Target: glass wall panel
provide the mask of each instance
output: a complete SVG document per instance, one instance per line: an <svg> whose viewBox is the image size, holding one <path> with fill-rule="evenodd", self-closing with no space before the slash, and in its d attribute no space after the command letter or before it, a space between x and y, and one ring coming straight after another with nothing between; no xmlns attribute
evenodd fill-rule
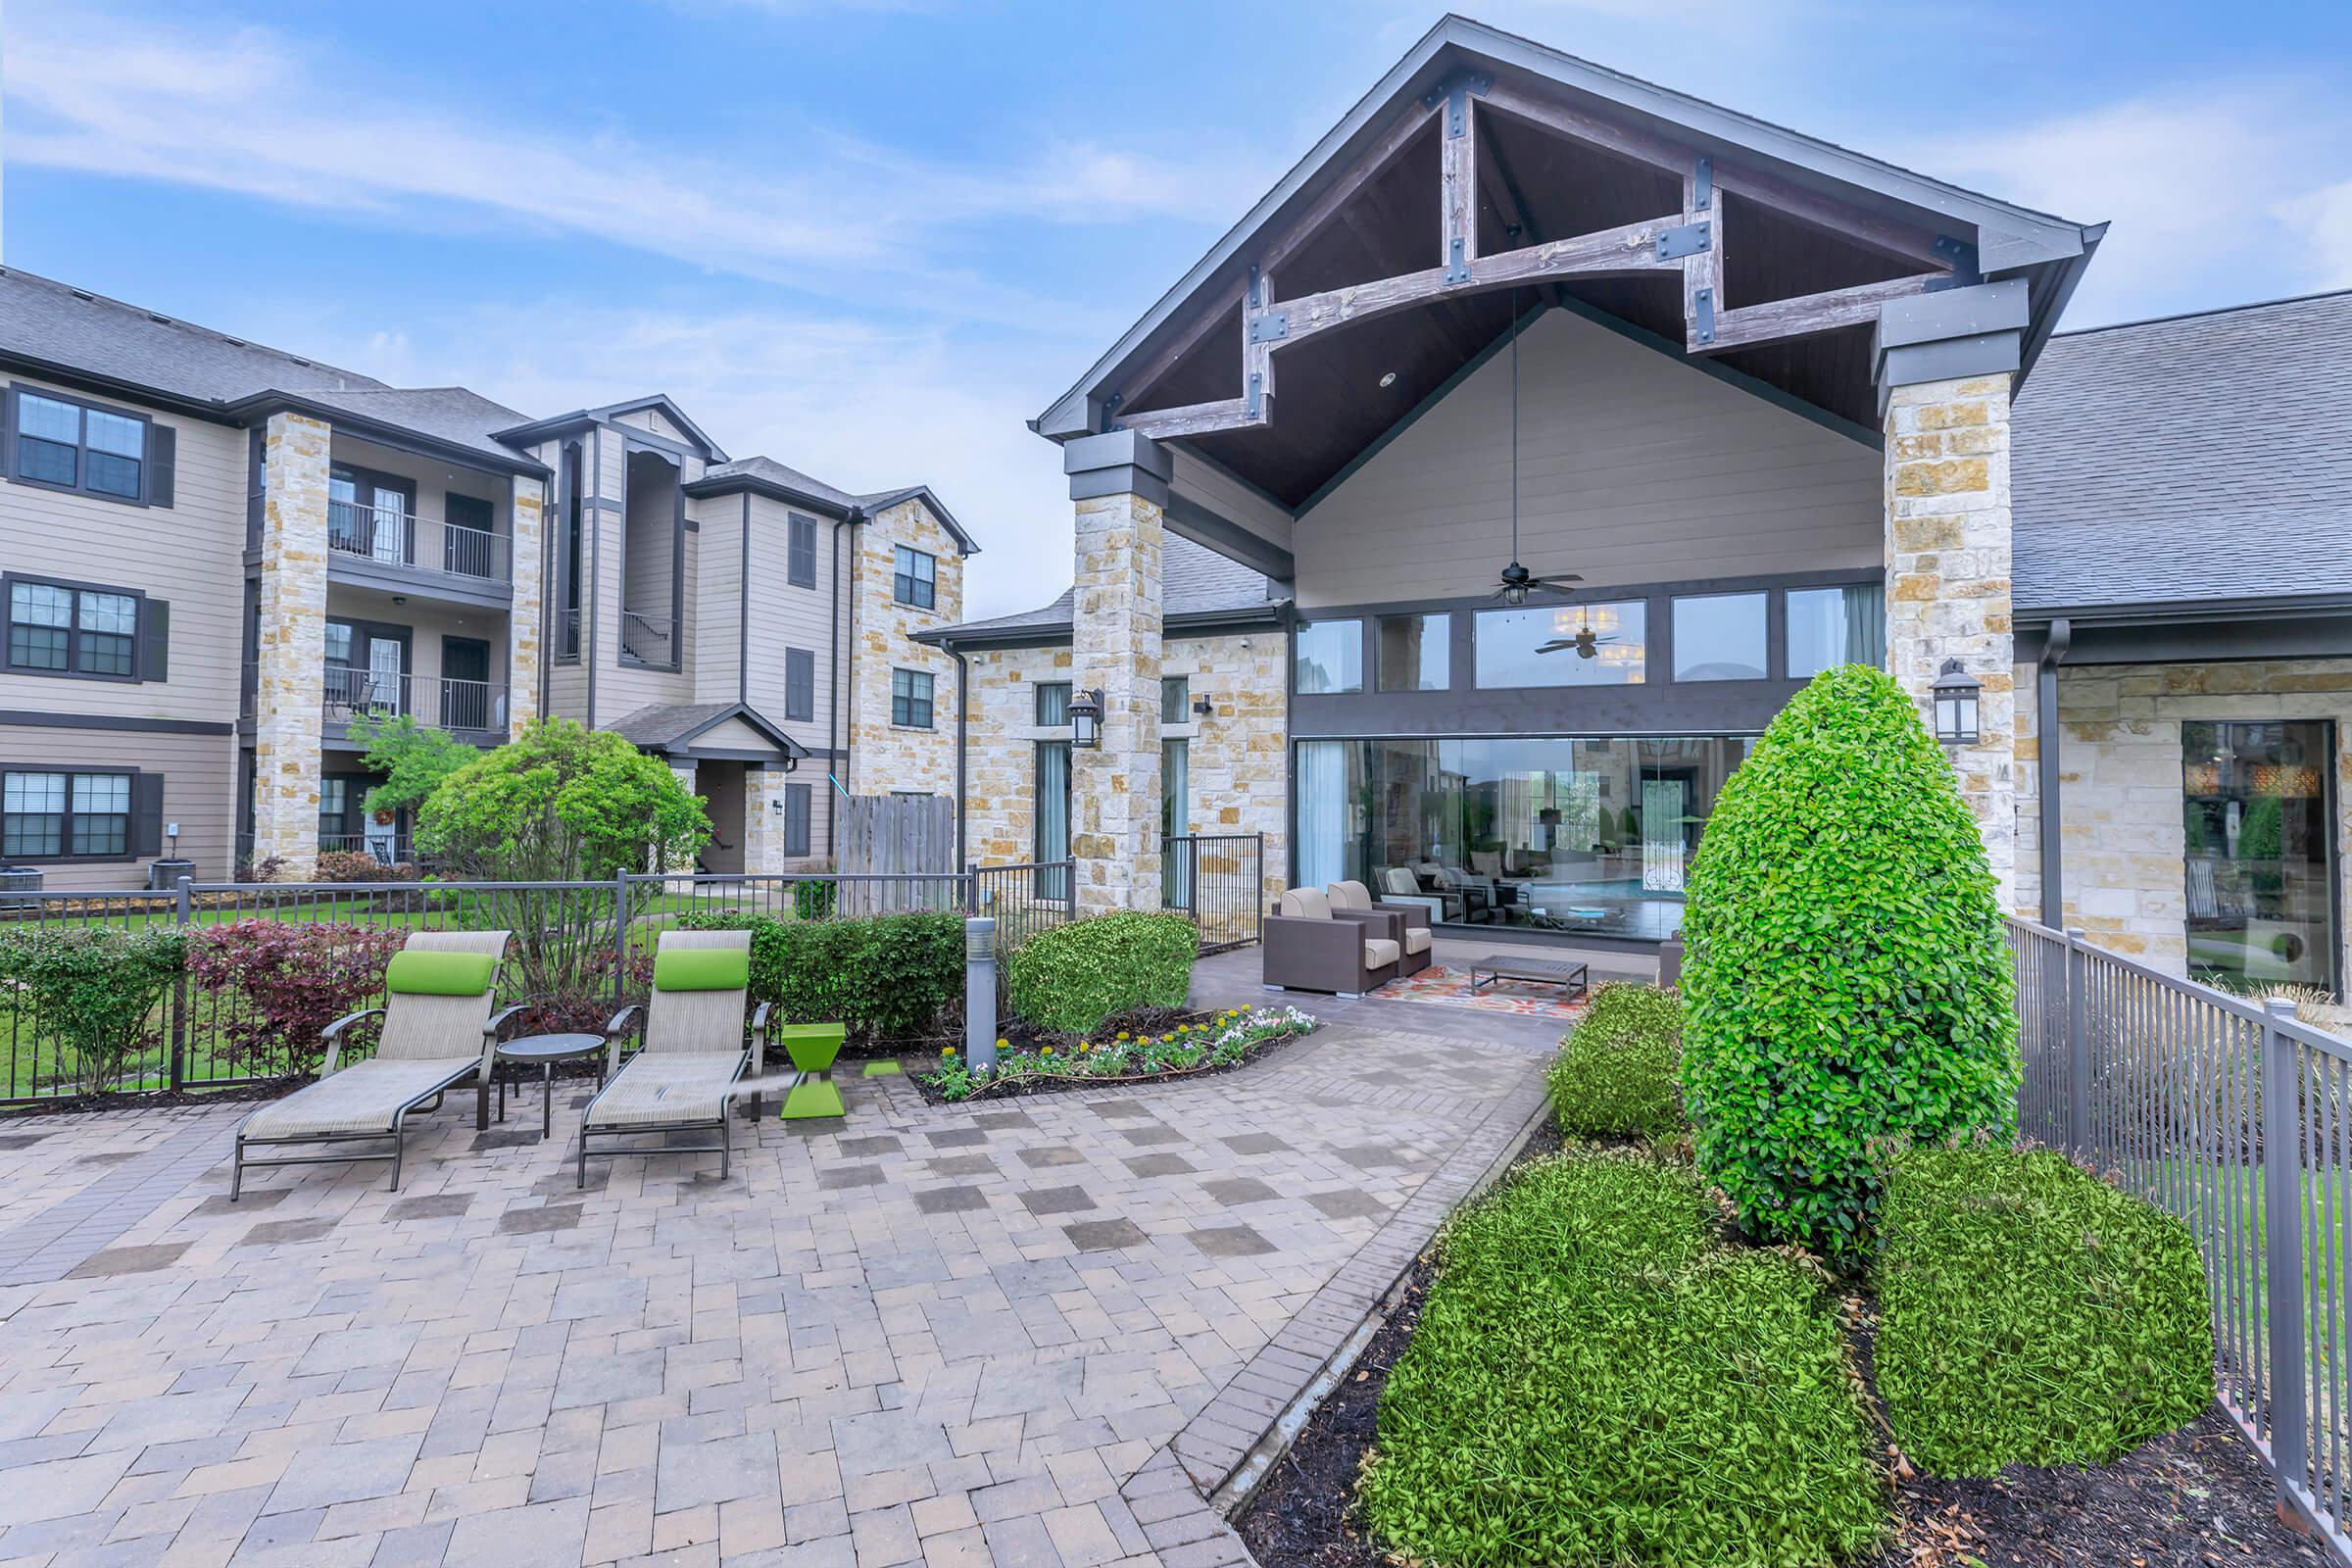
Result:
<svg viewBox="0 0 2352 1568"><path fill-rule="evenodd" d="M1350 693L1362 691L1363 621L1353 618L1299 623L1294 635L1295 690L1300 693Z"/></svg>
<svg viewBox="0 0 2352 1568"><path fill-rule="evenodd" d="M1672 602L1674 678L1678 681L1746 680L1765 678L1767 662L1767 594L1761 592L1678 598Z"/></svg>
<svg viewBox="0 0 2352 1568"><path fill-rule="evenodd" d="M1885 663L1885 608L1883 583L1789 590L1787 594L1788 677L1806 680L1825 669L1848 662L1882 668Z"/></svg>
<svg viewBox="0 0 2352 1568"><path fill-rule="evenodd" d="M1437 691L1450 688L1450 615L1445 613L1383 615L1377 621L1378 689L1382 691Z"/></svg>
<svg viewBox="0 0 2352 1568"><path fill-rule="evenodd" d="M1474 630L1476 684L1482 688L1579 687L1642 684L1645 677L1645 604L1640 600L1576 606L1488 611L1477 612Z"/></svg>
<svg viewBox="0 0 2352 1568"><path fill-rule="evenodd" d="M2333 726L2324 721L2184 722L2182 729L2187 958L2193 978L2243 990L2281 982L2335 989L2332 761Z"/></svg>

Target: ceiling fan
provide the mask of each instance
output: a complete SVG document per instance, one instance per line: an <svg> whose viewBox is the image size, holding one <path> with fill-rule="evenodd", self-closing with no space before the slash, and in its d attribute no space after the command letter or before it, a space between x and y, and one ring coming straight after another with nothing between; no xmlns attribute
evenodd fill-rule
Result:
<svg viewBox="0 0 2352 1568"><path fill-rule="evenodd" d="M1618 642L1618 637L1601 635L1591 625L1588 613L1583 615L1584 622L1571 636L1552 640L1539 646L1536 653L1544 654L1574 649L1579 658L1589 660L1595 658L1600 647Z"/></svg>
<svg viewBox="0 0 2352 1568"><path fill-rule="evenodd" d="M1519 562L1519 356L1517 347L1521 318L1516 310L1516 291L1510 296L1513 315L1509 341L1511 364L1511 560L1498 575L1498 585L1493 597L1514 607L1525 605L1531 591L1564 592L1584 579L1576 573L1537 574ZM1510 225L1510 234L1515 238L1518 225Z"/></svg>

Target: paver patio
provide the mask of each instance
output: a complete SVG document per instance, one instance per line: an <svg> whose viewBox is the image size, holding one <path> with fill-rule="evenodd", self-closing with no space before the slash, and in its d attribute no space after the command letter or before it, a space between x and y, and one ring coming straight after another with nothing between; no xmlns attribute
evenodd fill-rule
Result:
<svg viewBox="0 0 2352 1568"><path fill-rule="evenodd" d="M1247 1072L1191 1083L931 1109L903 1079L854 1082L846 1125L761 1123L723 1185L708 1156L615 1160L577 1192L565 1153L585 1094L561 1090L555 1141L541 1144L530 1095L504 1127L476 1136L467 1100L425 1119L401 1194L383 1192L381 1167L270 1173L226 1202L228 1134L245 1106L166 1107L0 1125L0 1564L469 1564L1060 1563L1246 1561L1184 1480L1229 1466L1312 1369L1314 1344L1336 1346L1379 1286L1536 1111L1549 1029L1452 1009L1368 1003L1330 1004L1326 1029ZM1255 954L1201 964L1198 992L1254 1001Z"/></svg>

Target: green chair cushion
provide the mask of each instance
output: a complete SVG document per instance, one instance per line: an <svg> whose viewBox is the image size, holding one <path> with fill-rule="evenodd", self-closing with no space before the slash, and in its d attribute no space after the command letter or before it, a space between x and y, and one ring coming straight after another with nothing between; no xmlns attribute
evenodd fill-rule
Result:
<svg viewBox="0 0 2352 1568"><path fill-rule="evenodd" d="M659 952L655 960L654 979L657 990L675 992L736 990L749 988L750 955L741 949L671 949Z"/></svg>
<svg viewBox="0 0 2352 1568"><path fill-rule="evenodd" d="M451 996L478 996L490 990L497 960L492 955L458 952L404 950L393 956L386 968L385 985L388 993Z"/></svg>

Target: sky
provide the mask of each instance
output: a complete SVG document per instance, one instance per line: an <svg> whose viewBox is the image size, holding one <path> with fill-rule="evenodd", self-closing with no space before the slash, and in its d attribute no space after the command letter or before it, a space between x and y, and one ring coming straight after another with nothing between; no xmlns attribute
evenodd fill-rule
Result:
<svg viewBox="0 0 2352 1568"><path fill-rule="evenodd" d="M406 385L464 384L534 416L666 391L733 455L764 454L856 492L928 482L978 540L965 612L984 616L1046 604L1069 583L1070 510L1054 450L1024 427L1185 271L1442 13L1391 0L1028 4L913 0L412 0L270 9L201 0L0 0L0 262ZM2082 326L2352 285L2352 8L2337 0L1494 0L1465 13L1623 71L2027 206L2114 226L2065 322Z"/></svg>

